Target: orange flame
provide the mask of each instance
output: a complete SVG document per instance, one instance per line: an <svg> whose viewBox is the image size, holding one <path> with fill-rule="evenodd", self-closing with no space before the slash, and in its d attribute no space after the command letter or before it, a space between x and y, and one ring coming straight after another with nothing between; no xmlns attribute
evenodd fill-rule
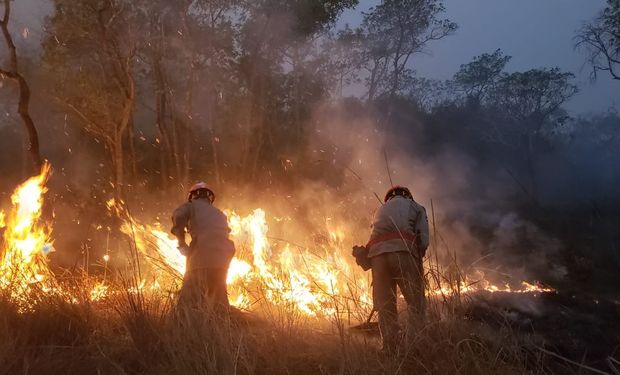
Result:
<svg viewBox="0 0 620 375"><path fill-rule="evenodd" d="M306 249L294 250L288 245L276 250L269 240L266 213L258 208L244 218L233 211L226 210L232 237L238 252L231 263L227 280L232 305L242 308L249 308L259 301L267 301L273 305L285 306L308 316L321 316L332 315L346 306L348 301L356 301L352 304L358 312L369 311L372 305L371 292L368 273L364 273L351 263L352 259L344 243L345 231L335 227L331 219L326 220L326 229L329 234L328 244L319 249L319 255ZM137 241L138 249L155 265L168 268L177 278L185 274L185 257L177 250L177 241L172 239L158 227L139 224L130 217L123 226L125 234L139 234ZM484 279L484 275L478 272L475 279L471 277L461 281L456 287L449 284L431 285L427 291L428 296L463 294L477 291L522 293L535 292L548 292L554 290L525 282L517 290L508 285L498 286L490 283Z"/></svg>
<svg viewBox="0 0 620 375"><path fill-rule="evenodd" d="M51 286L51 273L47 265L46 254L46 249L51 249L51 228L41 221L43 197L47 190L45 186L51 171L50 165L46 162L42 168L40 174L31 178L16 188L11 198L12 206L8 214L2 213L0 221L4 230L0 262L0 288L9 292L10 299L23 306L30 306L29 293L35 284L42 290L49 290Z"/></svg>
<svg viewBox="0 0 620 375"><path fill-rule="evenodd" d="M365 314L372 308L370 277L353 264L345 241L347 234L330 219L326 219L327 242L311 250L307 248L298 249L288 245L278 247L269 242L266 212L257 208L244 218L233 211L226 211L231 229L231 237L236 245L237 253L230 266L227 278L231 303L240 308L253 309L263 303L284 307L310 317L335 315L344 310ZM31 290L40 290L47 293L60 292L48 267L46 253L52 246L50 226L41 221L43 197L47 190L45 186L51 170L49 164L44 164L40 174L29 179L17 188L11 198L12 206L8 213L0 211L0 227L3 231L0 256L0 289L7 291L10 298L23 309L34 305ZM159 290L166 274L177 280L185 274L185 259L177 249L177 241L172 239L157 225L152 226L140 223L121 209L125 203L111 200L106 204L110 210L123 219L122 231L134 239L137 249L154 268L168 272L158 272L152 282L141 280L130 292L146 290ZM483 273L463 279L457 286L447 284L433 285L427 290L428 295L450 295L477 291L522 293L554 291L523 281L517 290L508 285L498 286L485 281ZM90 293L90 301L100 301L115 292L105 280L95 283ZM110 259L107 253L102 259L107 263ZM69 301L79 301L74 297L67 297Z"/></svg>

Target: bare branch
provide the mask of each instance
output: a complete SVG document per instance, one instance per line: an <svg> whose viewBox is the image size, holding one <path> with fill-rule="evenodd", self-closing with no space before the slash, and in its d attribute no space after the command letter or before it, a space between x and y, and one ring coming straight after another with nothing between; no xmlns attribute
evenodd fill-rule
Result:
<svg viewBox="0 0 620 375"><path fill-rule="evenodd" d="M103 138L106 143L110 144L114 144L113 140L106 131L102 130L104 127L100 125L96 122L89 118L86 114L70 103L65 102L58 97L54 97L60 104L65 106L70 109L70 110L87 124L85 128L86 131L96 135Z"/></svg>
<svg viewBox="0 0 620 375"><path fill-rule="evenodd" d="M599 71L608 72L614 80L620 80L620 53L614 45L615 41L619 40L617 33L613 28L620 27L617 21L613 22L608 19L615 16L607 14L605 9L592 23L584 25L575 38L575 48L584 50L586 54L586 61L592 68L591 79L596 80Z"/></svg>
<svg viewBox="0 0 620 375"><path fill-rule="evenodd" d="M20 73L18 69L18 63L16 47L14 43L8 27L11 10L10 5L10 0L4 0L4 14L0 26L7 47L9 51L10 66L9 70L0 69L0 75L13 79L18 83L19 91L18 108L17 110L28 133L29 145L28 149L33 162L35 171L41 167L42 161L40 154L38 133L35 126L34 122L29 113L30 95L30 89L25 78Z"/></svg>

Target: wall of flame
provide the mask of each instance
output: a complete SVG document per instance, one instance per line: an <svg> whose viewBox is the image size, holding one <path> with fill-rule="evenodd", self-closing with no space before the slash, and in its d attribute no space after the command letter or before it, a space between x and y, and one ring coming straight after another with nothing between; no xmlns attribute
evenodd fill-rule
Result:
<svg viewBox="0 0 620 375"><path fill-rule="evenodd" d="M241 309L256 310L262 307L275 306L310 317L331 316L344 313L357 315L357 320L362 319L372 309L370 276L354 265L349 249L345 245L346 233L327 219L325 229L329 234L326 242L311 249L288 243L282 246L273 245L268 235L267 213L260 207L245 217L233 211L226 211L237 252L231 263L227 278L231 303ZM47 254L53 246L51 226L42 217L43 201L51 168L49 164L44 164L40 174L29 179L17 187L11 197L11 208L7 211L0 211L0 229L2 233L0 252L0 290L23 309L32 308L36 303L35 295L48 294L64 295L69 301L78 303L79 298L72 296L58 284L49 268ZM109 200L108 209L122 220L121 231L131 238L142 263L148 265L149 276L139 281L130 291L147 290L160 290L161 286L172 282L178 286L185 272L185 259L177 249L177 243L157 224L145 224L130 215L123 208L124 203ZM443 296L476 291L525 293L551 291L533 283L522 282L520 288L494 285L484 278L484 273L477 271L471 275L459 276L456 282L437 278L428 278L427 295ZM105 278L93 284L88 294L90 301L99 301L116 292ZM111 257L107 253L103 260L107 264Z"/></svg>

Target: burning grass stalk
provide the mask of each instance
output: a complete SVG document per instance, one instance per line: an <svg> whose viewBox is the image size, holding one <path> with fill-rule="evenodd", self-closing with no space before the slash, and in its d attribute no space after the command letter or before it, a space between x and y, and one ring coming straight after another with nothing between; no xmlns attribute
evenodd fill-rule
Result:
<svg viewBox="0 0 620 375"><path fill-rule="evenodd" d="M471 324L462 320L461 309L463 292L470 289L453 253L454 266L447 271L439 264L437 239L441 237L435 223L433 210L434 243L427 264L432 311L427 322L422 325L404 355L397 358L382 358L378 353L379 337L353 332L347 329L351 324L364 321L371 308L368 276L351 267L345 257L349 256L342 232L328 227L327 243L314 243L314 251L304 249L294 252L287 246L277 248L268 241L265 211L257 210L246 218L229 212L240 259L232 269L231 290L238 295L233 297L242 307L254 311L251 318L241 313L230 319L222 321L206 312L183 314L174 310L175 294L184 270L184 263L172 241L156 227L141 224L126 211L119 211L129 240L130 263L127 272L107 270L107 259L104 281L85 273L73 272L61 277L46 276L45 280L55 283L52 289L40 280L3 284L0 306L0 331L7 333L0 338L0 367L10 373L145 373L160 374L211 373L320 373L357 374L428 372L437 373L469 372L494 373L524 373L531 367L520 355L519 346L508 339L498 340ZM29 309L20 309L15 299L24 284L28 289ZM37 233L37 225L29 224L25 234ZM7 229L16 222L11 214L6 217ZM38 191L43 192L45 177L37 181ZM49 232L43 232L44 243L49 242ZM45 261L38 270L49 272ZM5 239L2 255L9 253ZM3 266L11 264L5 256Z"/></svg>
<svg viewBox="0 0 620 375"><path fill-rule="evenodd" d="M29 366L53 374L69 369L83 373L149 373L153 374L234 373L312 374L317 373L360 374L425 372L438 373L470 372L485 373L526 373L531 364L521 358L519 346L509 339L512 333L507 331L497 338L454 314L445 314L441 319L432 317L421 327L404 355L393 359L381 357L378 353L379 342L376 336L361 335L347 330L348 324L343 317L355 314L334 301L336 312L328 325L302 314L290 305L271 305L271 309L256 313L254 318L245 321L221 320L202 311L180 313L174 310L174 299L164 288L153 290L144 288L132 289L136 276L115 275L120 280L109 284L122 292L109 294L107 298L97 302L88 302L87 295L93 282L85 274L82 279L74 278L73 288L86 298L83 303L69 303L61 299L47 299L39 303L35 312L19 313L9 301L0 304L3 309L0 329L7 333L0 348L0 358L4 358L7 371L20 374ZM8 363L8 357L26 359ZM71 357L69 351L80 354Z"/></svg>

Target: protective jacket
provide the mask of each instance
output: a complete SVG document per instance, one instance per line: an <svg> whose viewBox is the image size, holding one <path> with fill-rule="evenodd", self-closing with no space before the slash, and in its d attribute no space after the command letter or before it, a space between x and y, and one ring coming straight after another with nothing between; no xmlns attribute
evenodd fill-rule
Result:
<svg viewBox="0 0 620 375"><path fill-rule="evenodd" d="M229 238L230 229L226 217L223 212L213 206L205 199L195 199L182 205L175 210L172 217L173 225L171 232L177 236L184 236L187 230L191 236L190 251L187 258L187 271L210 268L227 268L235 252L234 244Z"/></svg>
<svg viewBox="0 0 620 375"><path fill-rule="evenodd" d="M367 247L369 251L368 257L371 258L384 253L395 252L416 252L423 256L429 244L429 233L428 222L426 212L424 207L413 200L400 196L396 196L389 200L376 211L372 226L372 232Z"/></svg>

